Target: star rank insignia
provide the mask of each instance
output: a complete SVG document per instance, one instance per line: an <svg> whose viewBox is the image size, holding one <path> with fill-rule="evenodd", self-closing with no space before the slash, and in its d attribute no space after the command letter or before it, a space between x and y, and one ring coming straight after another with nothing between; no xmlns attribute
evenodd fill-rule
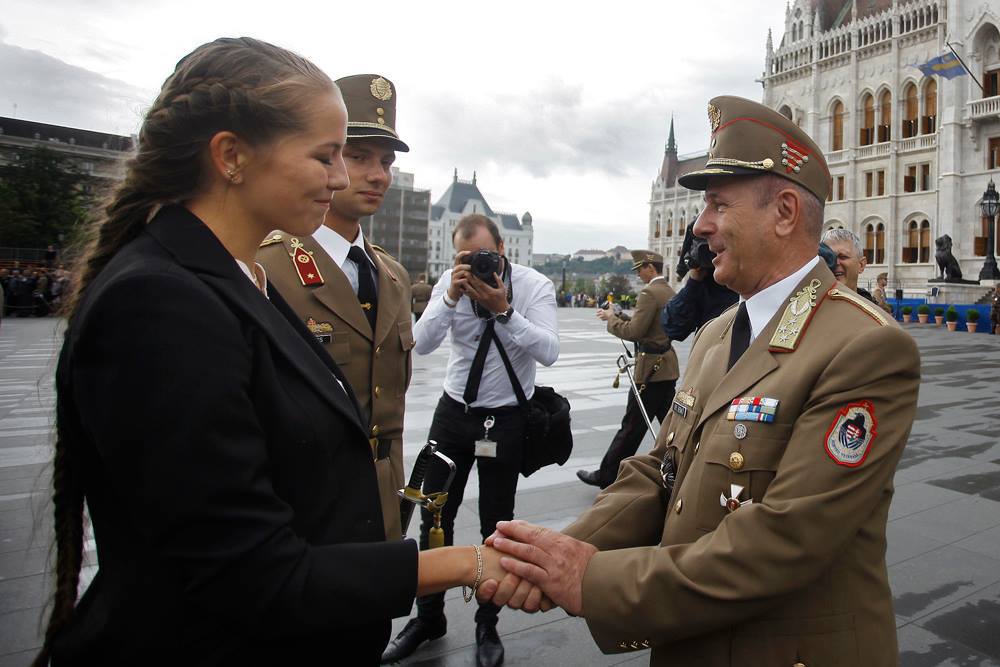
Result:
<svg viewBox="0 0 1000 667"><path fill-rule="evenodd" d="M295 238L291 238L289 242L292 248L289 254L298 276L303 286L323 285L324 281L314 260L312 252L306 250L302 242Z"/></svg>
<svg viewBox="0 0 1000 667"><path fill-rule="evenodd" d="M814 278L810 283L789 299L789 303L782 315L777 328L769 343L769 350L773 352L790 352L795 350L802 334L805 330L817 306L817 293L822 281Z"/></svg>

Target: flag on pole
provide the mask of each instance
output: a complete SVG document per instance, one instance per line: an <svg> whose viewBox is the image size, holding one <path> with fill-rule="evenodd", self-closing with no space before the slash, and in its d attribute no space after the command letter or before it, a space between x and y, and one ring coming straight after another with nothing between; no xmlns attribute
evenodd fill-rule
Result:
<svg viewBox="0 0 1000 667"><path fill-rule="evenodd" d="M944 55L934 58L923 64L917 66L925 76L931 76L938 75L950 80L950 79L967 74L967 71L957 56L953 53L946 53Z"/></svg>

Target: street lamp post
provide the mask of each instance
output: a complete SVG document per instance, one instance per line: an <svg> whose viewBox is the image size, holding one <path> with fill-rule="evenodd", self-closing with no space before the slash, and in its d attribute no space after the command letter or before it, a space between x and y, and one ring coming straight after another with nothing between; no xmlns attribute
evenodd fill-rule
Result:
<svg viewBox="0 0 1000 667"><path fill-rule="evenodd" d="M995 187L993 180L991 179L983 196L981 204L982 214L988 221L988 235L987 239L988 247L985 261L979 275L980 280L995 280L1000 279L1000 274L995 255L995 219L1000 209L1000 196Z"/></svg>

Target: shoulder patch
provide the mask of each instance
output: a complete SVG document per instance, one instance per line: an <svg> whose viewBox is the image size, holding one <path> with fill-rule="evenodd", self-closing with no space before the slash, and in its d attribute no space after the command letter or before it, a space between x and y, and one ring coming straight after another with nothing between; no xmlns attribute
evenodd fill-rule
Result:
<svg viewBox="0 0 1000 667"><path fill-rule="evenodd" d="M817 293L822 281L814 279L789 299L789 303L783 313L776 330L769 343L769 351L774 352L791 352L795 350L817 307Z"/></svg>
<svg viewBox="0 0 1000 667"><path fill-rule="evenodd" d="M826 434L824 444L827 454L839 465L850 467L858 467L863 463L877 434L877 423L874 406L870 401L863 400L848 404L837 413Z"/></svg>
<svg viewBox="0 0 1000 667"><path fill-rule="evenodd" d="M828 295L833 299L846 301L859 308L882 326L888 326L888 321L882 311L866 299L852 292L843 291L835 287L828 291Z"/></svg>
<svg viewBox="0 0 1000 667"><path fill-rule="evenodd" d="M281 234L275 233L265 238L261 243L259 247L264 247L272 245L278 243L282 242L283 238Z"/></svg>

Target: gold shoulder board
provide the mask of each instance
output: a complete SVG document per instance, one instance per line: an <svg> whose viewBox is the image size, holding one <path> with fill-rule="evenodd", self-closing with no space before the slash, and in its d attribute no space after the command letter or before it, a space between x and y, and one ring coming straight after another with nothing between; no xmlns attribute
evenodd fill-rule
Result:
<svg viewBox="0 0 1000 667"><path fill-rule="evenodd" d="M789 303L783 313L777 329L771 339L769 345L769 350L773 352L790 352L796 349L800 338L814 313L817 303L817 291L821 284L821 280L813 279L810 284L805 287L789 299Z"/></svg>
<svg viewBox="0 0 1000 667"><path fill-rule="evenodd" d="M863 297L852 292L841 291L837 288L833 288L827 293L832 299L843 300L853 304L871 317L882 326L888 326L888 321L883 313L870 302Z"/></svg>
<svg viewBox="0 0 1000 667"><path fill-rule="evenodd" d="M282 234L274 233L265 238L261 243L259 247L264 247L278 243L280 243L283 239Z"/></svg>

